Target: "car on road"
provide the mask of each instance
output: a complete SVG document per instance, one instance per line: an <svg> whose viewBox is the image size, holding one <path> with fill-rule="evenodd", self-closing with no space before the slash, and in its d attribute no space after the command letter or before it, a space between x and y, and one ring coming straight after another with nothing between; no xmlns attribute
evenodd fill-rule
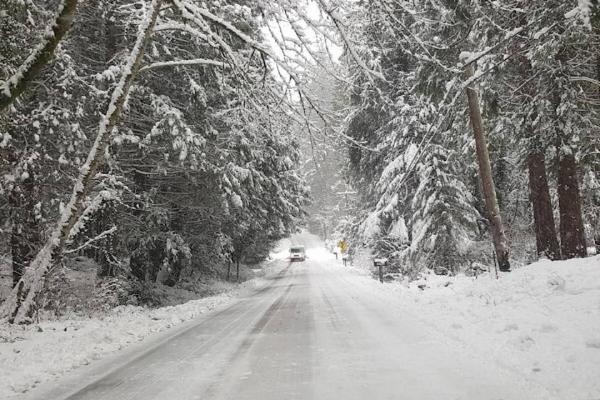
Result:
<svg viewBox="0 0 600 400"><path fill-rule="evenodd" d="M290 247L290 259L292 262L295 261L305 261L306 256L305 255L305 250L304 246L294 246Z"/></svg>

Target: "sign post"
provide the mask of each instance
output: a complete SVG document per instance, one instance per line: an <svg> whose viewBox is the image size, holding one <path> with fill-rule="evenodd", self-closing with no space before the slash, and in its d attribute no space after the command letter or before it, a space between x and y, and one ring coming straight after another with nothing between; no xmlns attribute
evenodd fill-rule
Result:
<svg viewBox="0 0 600 400"><path fill-rule="evenodd" d="M344 239L343 239L338 242L338 247L339 247L342 258L343 264L345 267L347 264L348 254L347 254L349 246L347 241Z"/></svg>

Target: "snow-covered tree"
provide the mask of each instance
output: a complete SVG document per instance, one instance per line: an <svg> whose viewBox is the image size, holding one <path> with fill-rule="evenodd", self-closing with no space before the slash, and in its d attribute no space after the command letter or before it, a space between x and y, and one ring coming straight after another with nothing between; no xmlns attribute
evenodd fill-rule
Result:
<svg viewBox="0 0 600 400"><path fill-rule="evenodd" d="M474 73L467 83L479 87L482 129L487 132L493 180L497 183L496 194L509 225L506 229L509 240L518 241L518 258L530 258L528 247L521 238L535 231L539 255L560 258L553 215L556 210L560 216L562 257L582 255L585 247L582 216L588 212L580 206L579 175L591 168L590 155L596 147L596 110L592 105L598 89L592 84L597 66L591 57L595 47L581 44L594 42L594 7L584 7L576 1L558 2L552 6L516 1L494 2L447 1L437 2L425 0L409 3L382 1L351 4L345 10L346 21L355 28L347 38L361 58L370 60L368 68L381 72L384 79L376 79L353 61L349 49L345 59L350 78L349 90L352 107L345 129L360 145L349 147L349 161L354 183L363 197L362 206L365 211L357 224L387 243L386 232L403 213L389 211L397 204L411 204L420 182L416 172L435 149L436 137L450 135L454 141L443 143L449 159L458 161L454 170L467 172L458 176L459 180L472 195L470 203L488 218L483 206L483 194L473 175L475 150L468 136L463 71L471 65ZM551 200L551 187L556 179L559 202L554 209ZM417 155L411 168L405 168L406 151ZM471 236L479 236L482 227L467 223ZM555 158L558 169L546 171L548 162ZM533 204L533 222L528 204L527 196ZM525 173L529 169L529 186Z"/></svg>
<svg viewBox="0 0 600 400"><path fill-rule="evenodd" d="M306 119L305 110L318 108L317 100L303 87L311 50L301 30L318 23L300 7L286 2L260 5L263 12L257 14L244 2L209 2L175 1L165 8L160 0L146 3L90 2L83 4L72 29L48 73L59 81L60 95L48 98L60 105L61 118L51 119L49 140L56 139L57 130L65 138L53 159L80 171L72 189L61 188L55 205L58 221L27 268L26 273L4 305L4 314L19 322L27 321L34 311L36 293L42 290L47 273L66 251L84 251L89 245L104 249L93 253L104 261L103 271L113 271L111 263L120 264L114 257L127 252L127 237L137 240L140 249L167 251L177 248L205 254L203 265L208 263L208 254L215 253L225 260L239 238L262 254L277 239L291 232L303 214L306 191L297 170L298 144L288 136L292 125ZM297 50L296 44L272 32L282 21L293 29L306 53ZM23 107L44 107L46 96L32 97L18 104ZM97 125L95 141L80 132ZM135 263L148 257L141 250L134 254ZM129 226L115 226L118 220L130 222ZM328 27L319 34L327 42ZM263 39L270 30L271 46ZM19 149L23 145L6 135ZM198 226L211 227L198 234ZM165 256L166 263L180 261ZM180 270L168 278L177 280ZM154 238L143 246L145 236ZM55 176L66 178L60 169ZM299 96L304 108L295 103ZM89 149L86 157L79 151Z"/></svg>

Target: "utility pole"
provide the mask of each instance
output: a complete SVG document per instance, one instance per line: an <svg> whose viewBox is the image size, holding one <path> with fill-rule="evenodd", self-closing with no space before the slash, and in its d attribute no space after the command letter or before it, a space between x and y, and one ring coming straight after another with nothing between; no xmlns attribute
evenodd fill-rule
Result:
<svg viewBox="0 0 600 400"><path fill-rule="evenodd" d="M473 81L466 86L470 119L475 139L477 158L487 214L490 221L492 237L495 250L500 271L510 271L509 250L502 220L497 201L491 166L483 125L479 101L479 95ZM465 67L465 73L467 81L474 76L474 68L472 63Z"/></svg>

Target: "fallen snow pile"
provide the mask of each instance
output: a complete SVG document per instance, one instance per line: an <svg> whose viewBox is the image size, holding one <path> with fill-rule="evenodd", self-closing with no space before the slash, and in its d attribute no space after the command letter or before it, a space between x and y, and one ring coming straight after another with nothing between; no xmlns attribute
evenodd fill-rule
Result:
<svg viewBox="0 0 600 400"><path fill-rule="evenodd" d="M489 275L480 276L476 279L464 276L452 277L429 275L418 281L382 285L386 296L398 301L396 308L401 312L410 312L437 329L450 346L459 345L464 351L484 354L506 368L517 371L525 377L543 385L561 399L600 399L600 256L555 262L541 261L500 276L499 281Z"/></svg>

